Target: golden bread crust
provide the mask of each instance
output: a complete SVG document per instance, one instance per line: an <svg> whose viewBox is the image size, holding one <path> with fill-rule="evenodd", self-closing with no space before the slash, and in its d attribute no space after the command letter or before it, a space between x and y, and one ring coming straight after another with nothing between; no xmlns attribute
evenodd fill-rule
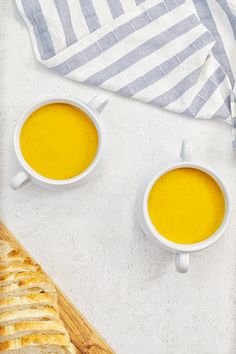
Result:
<svg viewBox="0 0 236 354"><path fill-rule="evenodd" d="M69 347L70 344L68 338L62 334L44 334L40 335L36 334L32 334L32 335L25 336L18 339L15 339L1 343L0 344L0 352L6 351L7 350L11 350L20 349L27 346L38 346L46 344L53 345L55 345L63 347Z"/></svg>
<svg viewBox="0 0 236 354"><path fill-rule="evenodd" d="M29 308L36 305L49 305L53 307L58 311L57 298L55 293L41 293L37 294L31 294L20 296L1 298L0 299L0 313L7 310L14 308L28 307Z"/></svg>

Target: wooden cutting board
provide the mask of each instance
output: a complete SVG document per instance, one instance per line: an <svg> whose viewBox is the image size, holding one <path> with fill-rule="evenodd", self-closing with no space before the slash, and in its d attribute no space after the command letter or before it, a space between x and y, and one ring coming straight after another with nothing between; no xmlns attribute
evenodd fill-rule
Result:
<svg viewBox="0 0 236 354"><path fill-rule="evenodd" d="M70 335L72 341L77 349L77 354L116 354L100 336L97 332L88 322L69 300L65 296L59 288L55 284L52 280L51 280L57 290L58 294L59 307L60 311L60 316L64 323ZM0 239L4 240L8 242L14 247L18 248L22 251L35 262L35 261L17 240L11 232L0 221Z"/></svg>

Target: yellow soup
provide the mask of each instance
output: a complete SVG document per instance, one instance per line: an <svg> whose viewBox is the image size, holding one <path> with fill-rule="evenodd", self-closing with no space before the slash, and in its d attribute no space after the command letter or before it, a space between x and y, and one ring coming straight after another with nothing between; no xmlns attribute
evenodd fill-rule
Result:
<svg viewBox="0 0 236 354"><path fill-rule="evenodd" d="M197 169L191 168L178 168L170 171L159 178L156 182L151 190L148 201L148 211L152 222L157 231L170 241L183 244L193 244L204 240L211 236L218 228L223 221L225 209L224 196L219 186L214 179L207 174Z"/></svg>
<svg viewBox="0 0 236 354"><path fill-rule="evenodd" d="M57 179L62 180L74 177L80 174L90 166L94 159L98 148L98 134L95 126L89 117L82 111L68 104L56 103L43 106L31 114L23 126L20 137L20 144L23 156L27 163L37 172L43 176L52 179Z"/></svg>

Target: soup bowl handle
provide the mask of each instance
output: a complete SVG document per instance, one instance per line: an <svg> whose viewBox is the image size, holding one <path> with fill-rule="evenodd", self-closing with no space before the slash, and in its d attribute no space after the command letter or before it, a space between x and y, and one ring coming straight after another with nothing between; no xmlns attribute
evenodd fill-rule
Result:
<svg viewBox="0 0 236 354"><path fill-rule="evenodd" d="M175 258L175 260L176 270L181 273L186 273L188 270L190 261L190 257L188 253L176 253Z"/></svg>
<svg viewBox="0 0 236 354"><path fill-rule="evenodd" d="M15 190L19 189L21 187L30 181L30 178L28 174L23 171L21 171L15 177L14 176L10 182L10 186Z"/></svg>
<svg viewBox="0 0 236 354"><path fill-rule="evenodd" d="M105 108L108 102L108 99L106 95L102 94L97 94L88 104L88 106L94 111L98 113L101 113Z"/></svg>
<svg viewBox="0 0 236 354"><path fill-rule="evenodd" d="M184 139L182 143L180 156L183 161L191 161L192 159L192 141L189 139Z"/></svg>

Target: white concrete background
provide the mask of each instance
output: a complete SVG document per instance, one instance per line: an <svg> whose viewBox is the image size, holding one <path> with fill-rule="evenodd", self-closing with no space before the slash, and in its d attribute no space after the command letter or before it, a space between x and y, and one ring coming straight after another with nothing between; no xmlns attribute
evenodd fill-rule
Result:
<svg viewBox="0 0 236 354"><path fill-rule="evenodd" d="M221 172L232 191L233 199L233 215L235 215L236 157L231 150L231 138L229 126L215 121L195 121L177 116L131 100L127 100L108 93L110 104L102 116L109 135L109 155L105 171L93 182L73 191L63 192L48 192L31 183L15 193L9 188L9 180L18 170L12 147L12 136L15 123L23 111L37 99L51 95L69 95L88 101L99 91L95 88L87 87L60 77L38 64L34 58L28 33L18 14L13 0L0 0L0 158L0 196L1 218L107 341L118 354L165 354L169 353L182 354L236 354L236 238L236 221L235 216L224 238L209 249L192 256L190 271L185 275L175 273L173 256L162 251L150 242L140 230L135 219L135 202L137 191L147 168L166 160L167 156L178 153L182 138L193 139L195 157L210 164Z"/></svg>

